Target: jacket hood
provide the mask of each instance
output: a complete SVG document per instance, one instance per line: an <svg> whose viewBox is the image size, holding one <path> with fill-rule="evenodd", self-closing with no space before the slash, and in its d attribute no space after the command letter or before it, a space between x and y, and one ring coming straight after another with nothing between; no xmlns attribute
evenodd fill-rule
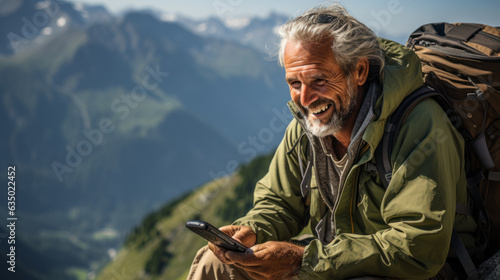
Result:
<svg viewBox="0 0 500 280"><path fill-rule="evenodd" d="M365 131L363 138L371 147L373 152L383 135L383 129L388 118L396 109L405 97L423 85L423 78L421 68L421 63L419 58L414 52L398 43L384 39L379 39L380 44L385 53L385 65L382 76L382 84L383 88L382 93L377 100L374 109L375 117Z"/></svg>
<svg viewBox="0 0 500 280"><path fill-rule="evenodd" d="M375 108L376 113L380 119L387 119L395 110L406 96L418 88L423 85L423 80L421 66L421 62L419 58L414 52L398 43L384 39L378 39L385 53L385 65L382 78L383 84L383 90L382 94L378 100Z"/></svg>

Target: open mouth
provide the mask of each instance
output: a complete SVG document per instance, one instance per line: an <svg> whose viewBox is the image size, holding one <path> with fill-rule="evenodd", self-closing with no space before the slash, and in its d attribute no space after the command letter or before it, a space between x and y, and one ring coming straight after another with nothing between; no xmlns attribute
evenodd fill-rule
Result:
<svg viewBox="0 0 500 280"><path fill-rule="evenodd" d="M323 105L316 107L318 108L310 109L309 112L317 118L320 117L326 113L332 106L332 104L323 104Z"/></svg>

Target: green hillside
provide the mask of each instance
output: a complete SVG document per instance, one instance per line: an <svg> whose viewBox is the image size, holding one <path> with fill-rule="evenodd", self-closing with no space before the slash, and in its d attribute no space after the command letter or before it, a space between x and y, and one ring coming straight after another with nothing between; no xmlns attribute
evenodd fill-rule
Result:
<svg viewBox="0 0 500 280"><path fill-rule="evenodd" d="M253 190L256 183L267 171L272 155L260 156L241 168L233 175L216 179L173 201L145 217L140 225L134 228L127 238L125 244L116 257L98 276L97 280L146 279L185 279L191 263L198 249L207 244L205 241L185 228L185 222L192 219L206 220L216 226L228 225L236 218L244 215L251 208L253 197Z"/></svg>

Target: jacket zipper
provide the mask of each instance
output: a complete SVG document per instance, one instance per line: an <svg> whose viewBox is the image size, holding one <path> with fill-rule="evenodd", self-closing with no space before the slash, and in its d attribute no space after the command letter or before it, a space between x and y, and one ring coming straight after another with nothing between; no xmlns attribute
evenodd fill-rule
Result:
<svg viewBox="0 0 500 280"><path fill-rule="evenodd" d="M351 229L351 233L354 233L354 220L353 216L354 208L354 201L356 197L359 181L359 166L357 170L356 169L356 174L354 174L354 186L351 197L350 210L349 212L350 216Z"/></svg>
<svg viewBox="0 0 500 280"><path fill-rule="evenodd" d="M334 222L332 229L333 229L334 233L335 236L337 231L336 229L337 227L335 216L335 214L339 204L345 188L345 184L347 180L348 175L342 183L342 187L340 192L335 203L332 215ZM363 140L361 140L362 142L358 145L356 153L354 157L353 158L353 162L355 162L358 157L362 147L363 147ZM353 194L356 188L357 190L358 176L359 170L357 169L355 174L352 174L356 177L354 177L353 192ZM353 231L353 225L352 210L352 206L350 210L349 209L350 214L351 224L351 228ZM351 207L352 205L352 200L353 198L351 196ZM369 148L369 145L365 146ZM352 165L350 169L352 170Z"/></svg>
<svg viewBox="0 0 500 280"><path fill-rule="evenodd" d="M333 211L334 205L331 205L326 199L327 196L326 195L323 191L322 189L323 188L318 185L318 189L321 198L325 204L331 210L329 211ZM316 152L314 148L312 148L312 155L313 165L316 159ZM317 178L321 178L318 176L318 172L317 168L313 168L314 173L316 177ZM311 145L314 145L311 143L313 143L309 137L309 136L306 132L306 137L307 137ZM304 126L303 129L305 129Z"/></svg>
<svg viewBox="0 0 500 280"><path fill-rule="evenodd" d="M351 197L350 210L350 216L351 228L351 232L354 233L354 220L353 216L354 212L354 203L356 196L357 198L357 193L359 181L359 174L361 166L361 164L356 171L356 172L354 175L354 182L353 186L354 186ZM369 148L369 145L367 143L360 154L364 154Z"/></svg>

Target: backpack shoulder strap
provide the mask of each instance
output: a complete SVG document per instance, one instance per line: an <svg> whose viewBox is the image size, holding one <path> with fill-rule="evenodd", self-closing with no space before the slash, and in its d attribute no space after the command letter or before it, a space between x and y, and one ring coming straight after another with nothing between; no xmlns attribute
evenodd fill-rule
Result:
<svg viewBox="0 0 500 280"><path fill-rule="evenodd" d="M396 137L402 124L415 105L427 98L432 97L440 104L443 109L447 110L449 106L445 99L440 94L435 92L432 88L425 86L419 88L406 97L387 121L384 130L384 134L375 152L375 156L377 171L384 187L387 189L392 176L392 169L391 158L393 145ZM472 260L463 243L455 230L453 230L451 245L455 253L470 279L474 279L478 274L477 270ZM465 206L457 205L459 209L464 207L463 211L466 212L471 211Z"/></svg>
<svg viewBox="0 0 500 280"><path fill-rule="evenodd" d="M375 152L376 165L381 181L385 188L387 188L392 177L392 169L391 158L393 146L397 135L402 124L413 107L422 100L429 97L440 96L434 90L426 86L422 86L407 96L389 118L386 123L384 130L384 134Z"/></svg>

